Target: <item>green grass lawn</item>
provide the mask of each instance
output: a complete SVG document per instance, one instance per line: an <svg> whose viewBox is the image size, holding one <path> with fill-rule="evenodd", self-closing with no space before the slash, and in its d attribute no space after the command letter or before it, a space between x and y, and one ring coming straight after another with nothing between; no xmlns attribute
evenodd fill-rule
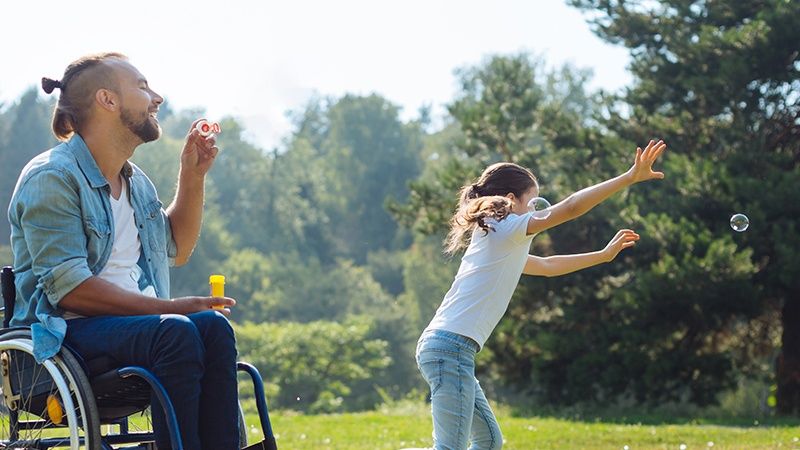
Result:
<svg viewBox="0 0 800 450"><path fill-rule="evenodd" d="M627 445L629 450L658 449L692 450L701 449L800 449L800 422L791 420L773 421L767 425L754 422L745 425L741 420L719 421L710 424L701 421L679 424L646 424L596 420L582 421L543 417L513 417L501 412L499 419L505 440L504 450L539 449L624 449ZM325 415L303 415L291 412L276 411L271 414L279 448L283 450L307 449L322 450L396 450L407 447L425 447L431 445L431 420L423 407L415 410ZM257 416L248 414L251 442L261 437Z"/></svg>

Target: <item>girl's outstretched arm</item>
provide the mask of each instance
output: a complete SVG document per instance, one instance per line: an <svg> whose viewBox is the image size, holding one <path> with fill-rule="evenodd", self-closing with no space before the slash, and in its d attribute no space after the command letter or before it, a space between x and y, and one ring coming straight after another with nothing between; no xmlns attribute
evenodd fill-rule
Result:
<svg viewBox="0 0 800 450"><path fill-rule="evenodd" d="M633 246L640 236L632 230L623 229L618 231L614 237L603 250L588 253L567 255L558 255L547 257L541 257L529 255L522 274L552 277L566 274L613 260L621 250Z"/></svg>
<svg viewBox="0 0 800 450"><path fill-rule="evenodd" d="M652 179L663 179L665 175L661 172L655 172L651 169L653 164L666 148L666 144L660 140L656 142L651 140L644 150L638 148L633 166L623 174L595 185L586 188L572 194L565 199L550 208L551 214L546 219L531 218L528 223L527 234L535 234L581 216L615 193L626 187L635 183Z"/></svg>

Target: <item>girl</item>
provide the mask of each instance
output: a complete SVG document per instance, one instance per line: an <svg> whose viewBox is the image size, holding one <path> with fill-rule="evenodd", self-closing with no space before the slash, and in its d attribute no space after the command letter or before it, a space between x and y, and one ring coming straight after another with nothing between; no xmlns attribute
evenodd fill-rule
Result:
<svg viewBox="0 0 800 450"><path fill-rule="evenodd" d="M468 232L471 237L457 274L434 317L419 339L416 354L417 364L424 378L430 384L435 449L465 450L471 440L471 450L496 450L502 447L503 439L497 421L475 376L474 359L505 312L521 274L547 276L562 275L613 260L621 250L633 246L640 237L633 230L620 229L603 250L582 254L539 257L528 254L531 241L536 234L582 215L616 192L635 183L652 179L663 179L664 173L652 171L652 165L667 146L661 141L650 141L645 149L637 148L634 165L624 174L577 192L550 208L548 216L535 215L528 211L528 202L538 195L539 187L536 179L530 171L513 163L497 163L487 168L476 182L461 189L459 208L451 220L451 229L446 241L446 252L451 254L466 245L465 238Z"/></svg>

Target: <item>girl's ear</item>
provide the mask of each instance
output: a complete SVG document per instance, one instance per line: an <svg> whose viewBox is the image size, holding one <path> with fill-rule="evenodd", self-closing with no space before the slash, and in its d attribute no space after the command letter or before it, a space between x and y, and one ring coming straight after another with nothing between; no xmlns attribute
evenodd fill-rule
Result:
<svg viewBox="0 0 800 450"><path fill-rule="evenodd" d="M512 202L515 201L516 197L513 193L508 193L505 197L511 200Z"/></svg>

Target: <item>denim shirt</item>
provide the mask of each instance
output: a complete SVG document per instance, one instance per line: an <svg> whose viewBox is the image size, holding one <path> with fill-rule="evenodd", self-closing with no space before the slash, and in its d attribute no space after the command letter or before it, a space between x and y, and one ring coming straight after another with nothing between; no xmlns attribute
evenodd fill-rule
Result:
<svg viewBox="0 0 800 450"><path fill-rule="evenodd" d="M58 306L61 299L85 280L101 272L110 257L114 238L114 221L109 197L110 186L82 138L76 133L71 139L37 156L26 165L17 182L9 207L9 215L17 297L11 326L30 325L32 333L35 359L40 362L55 355L59 351L66 333L66 322L63 318L64 310ZM177 251L169 221L150 179L134 164L126 162L122 171L128 190L141 243L141 253L138 264L144 274L140 279L140 289L152 284L159 299L169 299L169 267Z"/></svg>

